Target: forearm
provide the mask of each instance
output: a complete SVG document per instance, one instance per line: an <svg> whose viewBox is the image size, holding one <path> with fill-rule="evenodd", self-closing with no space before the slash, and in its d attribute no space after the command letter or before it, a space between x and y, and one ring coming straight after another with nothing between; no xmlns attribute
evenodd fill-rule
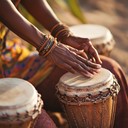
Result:
<svg viewBox="0 0 128 128"><path fill-rule="evenodd" d="M43 36L42 36L43 34L34 26L21 15L10 0L1 0L0 3L0 20L10 29L19 36L36 47L39 47L40 43L42 40Z"/></svg>
<svg viewBox="0 0 128 128"><path fill-rule="evenodd" d="M59 22L60 22L56 15L48 4L46 0L22 0L22 3L25 8L41 23L46 29L50 31L54 25L58 23Z"/></svg>

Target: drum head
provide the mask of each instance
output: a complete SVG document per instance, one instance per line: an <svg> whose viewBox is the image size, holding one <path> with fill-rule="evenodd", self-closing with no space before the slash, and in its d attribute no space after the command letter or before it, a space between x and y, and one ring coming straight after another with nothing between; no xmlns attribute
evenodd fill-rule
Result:
<svg viewBox="0 0 128 128"><path fill-rule="evenodd" d="M1 79L0 80L0 108L2 107L6 108L4 107L15 107L13 108L20 106L22 106L29 103L35 98L36 101L37 99L37 94L34 88L31 84L24 80L16 78L3 78Z"/></svg>
<svg viewBox="0 0 128 128"><path fill-rule="evenodd" d="M0 123L8 124L25 122L26 121L35 119L37 116L41 111L43 103L41 99L41 97L37 92L33 85L26 81L22 79L16 78L1 78L0 81Z"/></svg>
<svg viewBox="0 0 128 128"><path fill-rule="evenodd" d="M83 24L79 25L71 26L70 29L73 34L80 37L89 38L95 46L96 43L97 44L106 43L112 39L112 35L110 31L105 27L101 25L93 24Z"/></svg>
<svg viewBox="0 0 128 128"><path fill-rule="evenodd" d="M95 77L91 78L87 78L79 74L75 74L69 73L64 74L60 79L58 87L58 89L60 92L60 93L69 95L73 95L77 94L78 95L82 95L88 93L93 93L101 91L106 88L109 88L111 84L112 86L113 80L112 73L106 69L102 68L100 72L93 76Z"/></svg>

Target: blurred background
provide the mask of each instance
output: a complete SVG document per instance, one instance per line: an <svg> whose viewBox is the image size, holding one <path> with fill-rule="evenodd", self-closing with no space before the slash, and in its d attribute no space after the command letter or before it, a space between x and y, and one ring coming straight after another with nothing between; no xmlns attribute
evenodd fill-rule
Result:
<svg viewBox="0 0 128 128"><path fill-rule="evenodd" d="M120 64L124 71L126 75L127 81L128 79L128 30L128 1L126 0L47 0L50 5L54 11L61 21L70 26L81 24L97 24L102 25L108 28L111 32L113 36L116 43L110 55L110 57L117 61ZM58 126L60 128L68 128L67 122L65 119L65 115L62 115L62 113L53 113L49 112L49 114L54 120ZM26 18L31 22L36 25L39 29L45 33L49 32L42 27L24 8L20 5L19 9ZM33 47L24 41L31 50L35 50Z"/></svg>
<svg viewBox="0 0 128 128"><path fill-rule="evenodd" d="M80 24L88 24L86 23L93 24L99 24L104 26L108 28L112 33L116 42L116 44L110 55L110 57L114 59L120 64L124 71L128 81L128 69L127 71L128 65L128 1L126 0L47 0L50 5L54 11L61 21L65 23L70 26ZM25 10L24 9L21 5L19 9L26 18L33 23L40 29L44 32L47 33L47 31ZM32 48L30 45L29 47L32 49Z"/></svg>

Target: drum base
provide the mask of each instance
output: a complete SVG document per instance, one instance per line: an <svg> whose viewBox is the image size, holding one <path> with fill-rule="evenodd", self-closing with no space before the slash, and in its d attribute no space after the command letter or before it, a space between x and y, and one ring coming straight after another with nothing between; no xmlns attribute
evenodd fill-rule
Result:
<svg viewBox="0 0 128 128"><path fill-rule="evenodd" d="M113 128L114 122L115 113L116 107L116 97L113 98L115 99L111 98L110 98L102 102L93 104L83 105L78 106L74 105L69 105L62 103L63 108L66 114L68 123L69 123L70 128Z"/></svg>

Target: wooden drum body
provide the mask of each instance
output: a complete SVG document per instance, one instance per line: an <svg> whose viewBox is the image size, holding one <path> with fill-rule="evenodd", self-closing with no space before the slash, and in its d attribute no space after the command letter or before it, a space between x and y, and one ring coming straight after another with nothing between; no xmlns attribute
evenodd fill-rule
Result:
<svg viewBox="0 0 128 128"><path fill-rule="evenodd" d="M78 36L80 37L89 38L91 41L93 45L97 50L99 54L107 56L109 56L115 44L115 42L113 38L113 36L109 29L104 26L95 24L83 24L79 25L71 26L70 29L73 34Z"/></svg>
<svg viewBox="0 0 128 128"><path fill-rule="evenodd" d="M61 77L59 82L56 87L57 89L57 96L67 116L68 123L71 128L112 128L114 123L115 114L117 98L117 95L119 91L120 87L111 72L103 68L101 71L92 78L86 78L78 74L74 74L68 73L65 74Z"/></svg>
<svg viewBox="0 0 128 128"><path fill-rule="evenodd" d="M32 85L28 82L24 80L16 78L3 78L1 79L0 80L0 128L33 128L35 121L38 116L41 112L43 101L41 100L41 96L40 96Z"/></svg>

